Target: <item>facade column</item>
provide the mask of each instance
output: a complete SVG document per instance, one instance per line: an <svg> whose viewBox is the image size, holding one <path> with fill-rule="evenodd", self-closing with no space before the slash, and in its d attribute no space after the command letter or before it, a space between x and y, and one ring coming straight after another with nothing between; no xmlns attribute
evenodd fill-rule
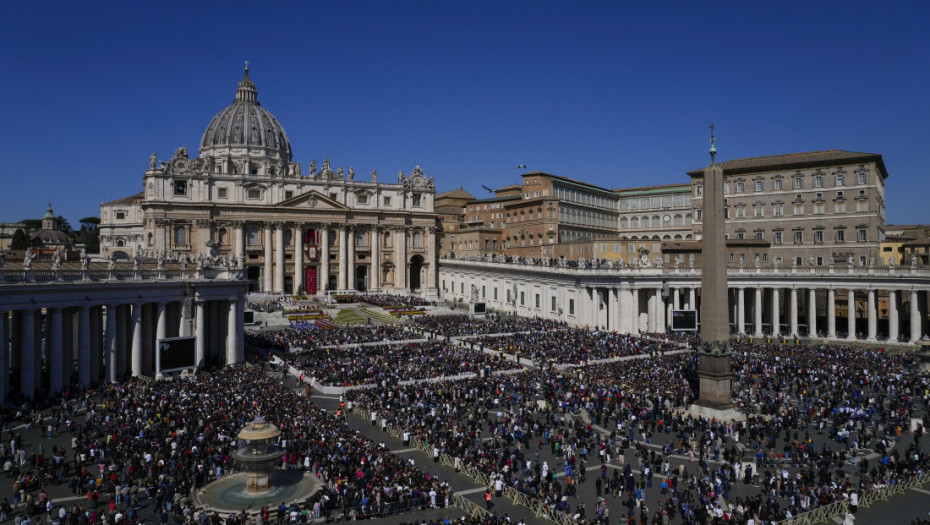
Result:
<svg viewBox="0 0 930 525"><path fill-rule="evenodd" d="M681 297L680 288L672 288L672 305L674 310L680 309L680 301Z"/></svg>
<svg viewBox="0 0 930 525"><path fill-rule="evenodd" d="M167 326L166 303L162 302L158 302L156 308L156 344L158 340L163 339L167 337ZM160 353L156 345L155 351L156 365L156 375L161 373Z"/></svg>
<svg viewBox="0 0 930 525"><path fill-rule="evenodd" d="M356 275L356 257L357 229L353 226L349 226L347 233L347 287L351 290L357 290Z"/></svg>
<svg viewBox="0 0 930 525"><path fill-rule="evenodd" d="M439 230L434 226L427 227L427 264L426 295L435 295L437 291L438 263L436 244L436 236Z"/></svg>
<svg viewBox="0 0 930 525"><path fill-rule="evenodd" d="M847 339L852 340L856 339L856 324L855 326L856 316L855 293L853 289L848 289L847 294Z"/></svg>
<svg viewBox="0 0 930 525"><path fill-rule="evenodd" d="M771 317L772 323L772 336L776 337L780 335L780 299L779 295L780 291L779 288L772 288L772 313Z"/></svg>
<svg viewBox="0 0 930 525"><path fill-rule="evenodd" d="M835 295L835 291L833 288L829 288L827 294L827 325L828 332L827 337L831 339L836 339L837 336L836 331L836 318Z"/></svg>
<svg viewBox="0 0 930 525"><path fill-rule="evenodd" d="M168 221L164 219L154 219L155 229L155 251L162 252L166 251L166 230L168 225Z"/></svg>
<svg viewBox="0 0 930 525"><path fill-rule="evenodd" d="M81 387L88 388L91 384L91 319L89 306L82 306L79 308L78 339L78 380Z"/></svg>
<svg viewBox="0 0 930 525"><path fill-rule="evenodd" d="M763 290L760 286L755 289L754 300L754 322L755 326L754 330L754 334L757 338L763 336L762 323Z"/></svg>
<svg viewBox="0 0 930 525"><path fill-rule="evenodd" d="M263 275L263 292L270 293L273 288L273 280L272 259L273 255L272 244L272 230L271 223L265 223L263 233L264 254Z"/></svg>
<svg viewBox="0 0 930 525"><path fill-rule="evenodd" d="M143 339L142 322L143 304L137 303L132 305L131 319L132 333L131 368L133 378L143 375Z"/></svg>
<svg viewBox="0 0 930 525"><path fill-rule="evenodd" d="M369 288L372 290L379 290L381 285L380 282L380 237L381 229L377 226L372 226L370 235L371 245L371 268L369 272Z"/></svg>
<svg viewBox="0 0 930 525"><path fill-rule="evenodd" d="M228 299L226 341L226 365L231 365L237 362L237 353L236 306L238 301L234 298Z"/></svg>
<svg viewBox="0 0 930 525"><path fill-rule="evenodd" d="M337 284L337 288L344 291L347 287L347 245L348 229L346 225L339 225L339 250L338 254L339 260Z"/></svg>
<svg viewBox="0 0 930 525"><path fill-rule="evenodd" d="M792 287L790 290L789 317L790 327L790 336L794 338L798 337L798 292L796 288Z"/></svg>
<svg viewBox="0 0 930 525"><path fill-rule="evenodd" d="M868 317L867 322L868 329L867 336L867 341L875 341L877 334L877 313L875 291L874 289L868 289L868 308L867 313Z"/></svg>
<svg viewBox="0 0 930 525"><path fill-rule="evenodd" d="M689 299L688 308L696 310L697 309L696 296L696 288L692 286L689 290Z"/></svg>
<svg viewBox="0 0 930 525"><path fill-rule="evenodd" d="M921 319L920 310L918 302L918 292L916 289L912 289L910 293L910 342L913 343L917 342L921 336Z"/></svg>
<svg viewBox="0 0 930 525"><path fill-rule="evenodd" d="M282 223L275 223L275 252L274 256L275 260L274 277L274 292L279 293L285 293L284 284L285 271L284 264L285 259L284 240L284 233L285 225Z"/></svg>
<svg viewBox="0 0 930 525"><path fill-rule="evenodd" d="M118 377L117 363L118 341L117 315L118 305L114 304L108 304L106 310L106 318L105 341L104 350L105 348L105 363L108 382L116 382Z"/></svg>
<svg viewBox="0 0 930 525"><path fill-rule="evenodd" d="M407 288L407 258L406 254L407 242L407 227L401 226L396 229L395 244L395 279L394 281L395 291L399 293L404 293Z"/></svg>
<svg viewBox="0 0 930 525"><path fill-rule="evenodd" d="M292 294L305 293L304 284L304 258L303 233L304 228L302 224L296 225L292 236L294 240L294 266L293 287Z"/></svg>
<svg viewBox="0 0 930 525"><path fill-rule="evenodd" d="M198 368L202 368L205 363L206 327L206 312L204 300L198 299L196 302L196 320L195 363Z"/></svg>
<svg viewBox="0 0 930 525"><path fill-rule="evenodd" d="M744 335L746 334L745 325L746 320L745 315L745 287L739 287L737 294L737 333Z"/></svg>
<svg viewBox="0 0 930 525"><path fill-rule="evenodd" d="M241 221L233 221L234 237L233 235L234 245L233 252L236 257L239 258L244 256L244 246L245 242L244 233L244 223Z"/></svg>
<svg viewBox="0 0 930 525"><path fill-rule="evenodd" d="M319 231L320 238L319 242L320 246L320 272L318 286L318 292L323 295L329 288L330 264L330 241L329 229L326 225L321 225Z"/></svg>
<svg viewBox="0 0 930 525"><path fill-rule="evenodd" d="M888 309L888 339L893 343L898 343L899 331L898 306L896 299L896 290L890 289L888 292Z"/></svg>
<svg viewBox="0 0 930 525"><path fill-rule="evenodd" d="M209 254L211 250L209 244L212 240L212 221L205 219L196 221L196 224L199 229L201 247L200 248L200 253ZM193 245L192 241L190 245Z"/></svg>
<svg viewBox="0 0 930 525"><path fill-rule="evenodd" d="M808 295L807 312L808 320L808 337L816 337L818 334L817 326L816 303L816 289L812 288L808 288Z"/></svg>

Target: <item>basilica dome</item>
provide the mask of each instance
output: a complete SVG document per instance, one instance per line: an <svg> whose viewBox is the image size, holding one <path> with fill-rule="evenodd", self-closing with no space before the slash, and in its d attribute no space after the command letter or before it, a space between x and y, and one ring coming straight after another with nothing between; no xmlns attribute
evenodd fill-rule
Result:
<svg viewBox="0 0 930 525"><path fill-rule="evenodd" d="M254 83L250 80L248 67L246 67L244 77L239 83L233 103L218 113L212 120L206 129L201 140L200 153L202 157L225 157L231 153L230 148L244 148L251 159L257 155L290 163L292 157L290 144L284 129L275 117L260 105Z"/></svg>

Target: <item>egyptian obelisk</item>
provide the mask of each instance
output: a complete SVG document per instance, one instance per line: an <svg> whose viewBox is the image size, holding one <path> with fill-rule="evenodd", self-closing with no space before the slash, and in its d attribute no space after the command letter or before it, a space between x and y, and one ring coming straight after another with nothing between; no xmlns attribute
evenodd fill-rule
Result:
<svg viewBox="0 0 930 525"><path fill-rule="evenodd" d="M710 165L704 170L703 183L702 257L701 307L700 312L702 342L698 350L699 399L692 405L691 412L697 415L727 420L742 419L741 414L734 409L731 398L732 366L729 339L727 272L727 261L725 231L725 212L722 169L715 162L716 151L715 126L711 123Z"/></svg>

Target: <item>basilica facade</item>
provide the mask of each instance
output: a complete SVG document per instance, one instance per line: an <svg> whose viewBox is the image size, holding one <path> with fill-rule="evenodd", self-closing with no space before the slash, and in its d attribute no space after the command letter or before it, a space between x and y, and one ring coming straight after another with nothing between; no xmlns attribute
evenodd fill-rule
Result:
<svg viewBox="0 0 930 525"><path fill-rule="evenodd" d="M395 181L380 181L376 170L365 180L357 179L353 168L334 168L327 159L319 166L312 160L306 173L293 158L289 140L279 121L260 104L247 67L232 104L215 115L208 125L200 142L199 156L191 156L185 147L178 148L169 160L161 161L153 154L143 178L143 193L101 205L101 256L127 259L135 255L204 258L242 266L253 291L317 294L340 291L379 291L436 296L437 256L437 215L434 208L435 184L417 165L408 175L401 171Z"/></svg>

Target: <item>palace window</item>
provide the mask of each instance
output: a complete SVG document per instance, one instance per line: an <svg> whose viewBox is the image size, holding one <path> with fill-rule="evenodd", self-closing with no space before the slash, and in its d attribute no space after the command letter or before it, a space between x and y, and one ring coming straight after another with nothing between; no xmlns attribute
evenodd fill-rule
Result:
<svg viewBox="0 0 930 525"><path fill-rule="evenodd" d="M249 189L247 192L247 198L249 199L256 200L261 198L261 190L256 188L252 188L254 189Z"/></svg>
<svg viewBox="0 0 930 525"><path fill-rule="evenodd" d="M415 192L412 196L412 206L417 207L421 206L421 195Z"/></svg>
<svg viewBox="0 0 930 525"><path fill-rule="evenodd" d="M187 195L187 181L182 180L174 181L174 196L183 196Z"/></svg>
<svg viewBox="0 0 930 525"><path fill-rule="evenodd" d="M754 191L759 192L763 191L764 187L763 181L761 180L758 180L754 181Z"/></svg>
<svg viewBox="0 0 930 525"><path fill-rule="evenodd" d="M795 216L799 216L803 215L804 211L804 207L802 203L795 203L793 209L793 215Z"/></svg>
<svg viewBox="0 0 930 525"><path fill-rule="evenodd" d="M813 182L813 187L816 188L822 188L824 184L824 180L823 175L814 175Z"/></svg>
<svg viewBox="0 0 930 525"><path fill-rule="evenodd" d="M773 190L782 190L783 188L783 183L782 179L774 179L773 182Z"/></svg>
<svg viewBox="0 0 930 525"><path fill-rule="evenodd" d="M868 172L858 172L856 175L857 184L864 185L862 184L867 184L868 180Z"/></svg>
<svg viewBox="0 0 930 525"><path fill-rule="evenodd" d="M251 246L255 246L260 245L260 233L259 228L255 227L249 227L247 230L247 244Z"/></svg>
<svg viewBox="0 0 930 525"><path fill-rule="evenodd" d="M845 242L845 231L843 230L836 230L835 234L835 238L837 243L841 243Z"/></svg>
<svg viewBox="0 0 930 525"><path fill-rule="evenodd" d="M845 184L845 174L841 173L836 173L838 174L834 174L834 186L844 186Z"/></svg>
<svg viewBox="0 0 930 525"><path fill-rule="evenodd" d="M779 202L777 202L773 204L773 215L776 216L783 216L784 213L783 208L783 203Z"/></svg>
<svg viewBox="0 0 930 525"><path fill-rule="evenodd" d="M186 228L182 226L176 226L174 229L174 244L177 246L182 246L187 245Z"/></svg>
<svg viewBox="0 0 930 525"><path fill-rule="evenodd" d="M735 184L735 192L739 194L740 193L744 193L744 181L736 181Z"/></svg>
<svg viewBox="0 0 930 525"><path fill-rule="evenodd" d="M764 207L762 203L756 203L753 205L754 209L754 217L763 217L764 215Z"/></svg>
<svg viewBox="0 0 930 525"><path fill-rule="evenodd" d="M226 199L227 197L227 188L218 188L217 190L217 194L218 198L222 199Z"/></svg>
<svg viewBox="0 0 930 525"><path fill-rule="evenodd" d="M823 243L823 232L822 230L818 230L814 232L814 242L817 243Z"/></svg>
<svg viewBox="0 0 930 525"><path fill-rule="evenodd" d="M795 189L803 189L803 178L799 177L794 177L792 180L792 188Z"/></svg>
<svg viewBox="0 0 930 525"><path fill-rule="evenodd" d="M794 243L797 244L802 244L803 242L803 232L797 231L798 232L794 232Z"/></svg>
<svg viewBox="0 0 930 525"><path fill-rule="evenodd" d="M782 244L783 235L782 232L774 232L773 235L773 243L776 244Z"/></svg>
<svg viewBox="0 0 930 525"><path fill-rule="evenodd" d="M861 228L857 229L857 242L867 242L867 230L864 228Z"/></svg>

